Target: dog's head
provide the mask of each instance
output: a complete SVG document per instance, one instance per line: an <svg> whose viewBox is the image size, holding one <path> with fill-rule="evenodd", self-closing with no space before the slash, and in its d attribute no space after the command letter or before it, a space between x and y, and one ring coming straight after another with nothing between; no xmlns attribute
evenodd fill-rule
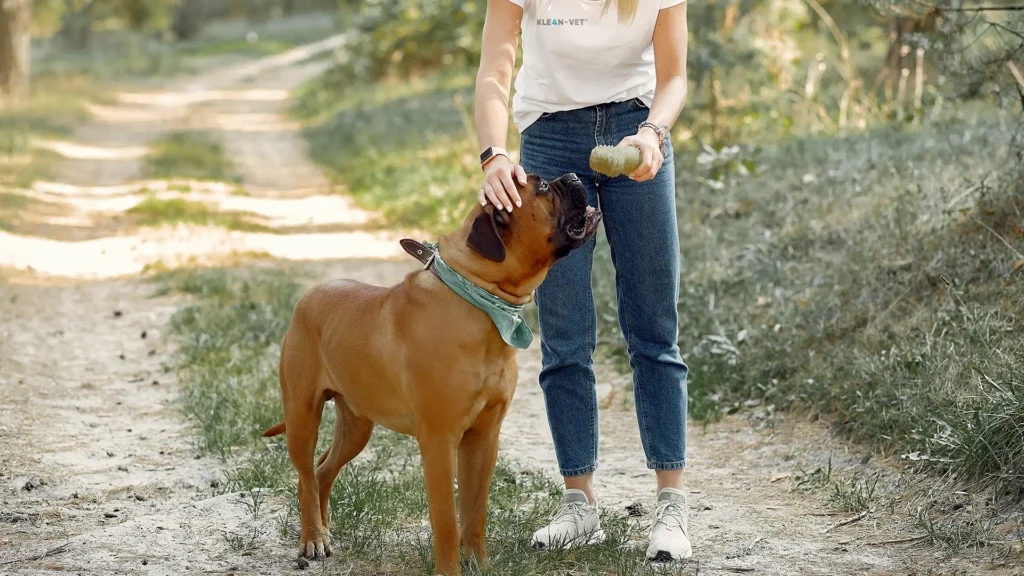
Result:
<svg viewBox="0 0 1024 576"><path fill-rule="evenodd" d="M549 182L536 175L528 175L526 185L517 185L523 204L511 212L496 209L492 206L477 206L469 216L463 228L467 229L466 244L474 254L484 260L483 265L475 267L482 280L494 283L511 294L527 295L540 284L552 264L589 240L597 230L601 213L588 205L586 189L575 174L569 173Z"/></svg>

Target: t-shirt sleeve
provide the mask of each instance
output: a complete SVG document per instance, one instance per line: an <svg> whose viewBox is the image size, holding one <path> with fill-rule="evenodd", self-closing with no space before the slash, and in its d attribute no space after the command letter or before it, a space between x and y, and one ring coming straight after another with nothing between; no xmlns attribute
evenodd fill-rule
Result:
<svg viewBox="0 0 1024 576"><path fill-rule="evenodd" d="M670 8L677 5L681 4L687 0L661 0L661 4L660 9ZM517 0L510 0L515 1Z"/></svg>

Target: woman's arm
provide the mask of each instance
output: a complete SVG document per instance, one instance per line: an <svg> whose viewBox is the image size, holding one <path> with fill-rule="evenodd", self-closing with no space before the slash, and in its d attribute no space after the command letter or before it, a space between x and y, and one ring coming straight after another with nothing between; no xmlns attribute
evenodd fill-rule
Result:
<svg viewBox="0 0 1024 576"><path fill-rule="evenodd" d="M652 124L672 126L676 121L686 101L688 87L686 66L688 33L687 28L687 1L660 11L653 36L656 72L656 90L648 118ZM648 126L623 142L640 148L643 161L640 167L629 176L638 181L650 180L656 175L664 160L660 153L660 143L657 133Z"/></svg>
<svg viewBox="0 0 1024 576"><path fill-rule="evenodd" d="M475 86L475 118L477 135L482 150L492 146L504 148L507 140L510 88L515 63L516 51L523 9L508 0L488 0L483 35L481 59ZM511 212L513 203L521 207L521 200L512 177L514 173L522 185L526 184L525 171L503 156L498 156L486 164L484 181L479 192L479 199L484 206L489 199L498 209L504 208Z"/></svg>

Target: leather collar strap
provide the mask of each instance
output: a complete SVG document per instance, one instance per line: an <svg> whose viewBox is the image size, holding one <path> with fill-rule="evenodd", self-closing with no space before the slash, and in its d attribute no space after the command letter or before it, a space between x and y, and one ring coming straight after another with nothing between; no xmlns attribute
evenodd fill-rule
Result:
<svg viewBox="0 0 1024 576"><path fill-rule="evenodd" d="M429 265L432 256L434 251L422 243L416 241L411 239L400 239L400 244L405 251L425 265Z"/></svg>
<svg viewBox="0 0 1024 576"><path fill-rule="evenodd" d="M422 263L453 291L467 301L488 314L506 344L519 349L527 349L532 342L533 334L522 316L523 306L513 304L487 291L469 280L450 267L440 256L436 244L422 243L409 239L403 239L400 243L407 252Z"/></svg>

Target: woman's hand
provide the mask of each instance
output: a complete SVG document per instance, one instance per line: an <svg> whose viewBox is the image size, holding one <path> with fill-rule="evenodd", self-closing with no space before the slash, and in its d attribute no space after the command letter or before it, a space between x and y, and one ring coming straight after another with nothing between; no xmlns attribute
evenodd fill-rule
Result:
<svg viewBox="0 0 1024 576"><path fill-rule="evenodd" d="M664 158L661 152L661 142L659 137L653 129L644 126L636 135L628 136L621 141L617 146L632 146L638 148L641 154L641 165L628 176L633 181L642 182L653 179L656 175L664 162Z"/></svg>
<svg viewBox="0 0 1024 576"><path fill-rule="evenodd" d="M506 156L500 155L495 157L484 166L484 181L478 193L478 199L482 205L486 206L489 200L497 209L504 209L511 212L513 208L513 203L518 207L522 207L522 201L513 177L524 187L527 183L527 176L521 165L513 164Z"/></svg>

